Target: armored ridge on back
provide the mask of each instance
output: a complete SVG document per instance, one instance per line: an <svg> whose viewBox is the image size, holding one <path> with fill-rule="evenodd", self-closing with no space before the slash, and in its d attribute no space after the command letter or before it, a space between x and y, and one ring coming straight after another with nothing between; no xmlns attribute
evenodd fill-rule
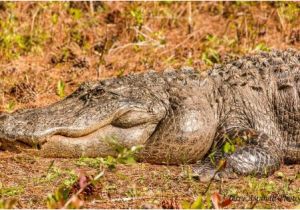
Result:
<svg viewBox="0 0 300 210"><path fill-rule="evenodd" d="M208 71L208 76L201 76L197 71L191 70L166 71L161 73L153 72L132 75L95 82L83 84L72 94L63 100L47 107L27 110L22 110L9 114L4 113L0 115L0 142L4 145L14 145L19 148L31 147L39 149L27 149L42 156L59 157L102 156L113 155L114 151L106 140L110 136L114 137L123 146L143 145L144 149L139 153L138 158L142 161L165 164L196 163L193 170L201 176L207 175L212 176L216 170L209 154L216 154L216 159L225 158L227 163L226 172L235 172L239 174L255 174L259 175L270 174L279 168L282 162L291 163L300 163L300 53L292 50L267 52L246 56L222 65L216 66ZM235 144L236 150L224 153L222 147L228 141Z"/></svg>

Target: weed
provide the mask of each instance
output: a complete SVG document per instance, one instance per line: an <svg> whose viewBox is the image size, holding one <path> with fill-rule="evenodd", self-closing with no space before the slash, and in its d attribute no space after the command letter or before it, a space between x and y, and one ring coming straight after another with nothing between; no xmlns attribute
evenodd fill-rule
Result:
<svg viewBox="0 0 300 210"><path fill-rule="evenodd" d="M66 187L72 186L76 181L77 179L76 173L73 171L67 171L68 177L63 180L62 185Z"/></svg>
<svg viewBox="0 0 300 210"><path fill-rule="evenodd" d="M23 186L18 186L6 187L0 186L0 197L9 197L19 195L24 192L24 190Z"/></svg>
<svg viewBox="0 0 300 210"><path fill-rule="evenodd" d="M201 58L205 63L205 64L210 66L214 64L215 63L219 63L220 61L220 56L216 49L210 48L206 48L204 52L202 54Z"/></svg>
<svg viewBox="0 0 300 210"><path fill-rule="evenodd" d="M127 197L136 197L140 196L140 193L134 184L133 186L128 189L126 193L125 193Z"/></svg>
<svg viewBox="0 0 300 210"><path fill-rule="evenodd" d="M287 21L291 23L297 20L300 14L300 8L298 3L291 3L287 4L283 2L277 2L277 6L280 7L277 9L280 17L285 19Z"/></svg>
<svg viewBox="0 0 300 210"><path fill-rule="evenodd" d="M78 44L78 46L82 47L86 49L88 49L88 44L85 36L82 30L81 31L79 26L75 26L74 28L70 29L70 37L72 41Z"/></svg>
<svg viewBox="0 0 300 210"><path fill-rule="evenodd" d="M206 65L210 66L216 63L220 63L221 61L220 50L222 47L233 49L238 45L236 45L237 41L234 39L230 39L226 36L220 38L220 37L214 35L208 34L204 40L203 45L203 51L201 55L201 59Z"/></svg>
<svg viewBox="0 0 300 210"><path fill-rule="evenodd" d="M61 80L60 79L57 83L57 94L60 98L64 98L65 96L65 83Z"/></svg>
<svg viewBox="0 0 300 210"><path fill-rule="evenodd" d="M211 201L210 200L210 196L198 196L194 201L190 202L186 201L182 201L182 203L181 204L183 209L207 209L212 207Z"/></svg>
<svg viewBox="0 0 300 210"><path fill-rule="evenodd" d="M58 23L59 15L57 13L53 13L55 14L52 14L51 18L51 22L55 25Z"/></svg>
<svg viewBox="0 0 300 210"><path fill-rule="evenodd" d="M47 196L47 207L52 209L56 208L60 208L64 206L64 202L65 203L67 199L68 201L69 195L70 189L69 189L65 187L60 187L52 194Z"/></svg>
<svg viewBox="0 0 300 210"><path fill-rule="evenodd" d="M76 20L79 20L82 16L82 11L79 9L74 8L70 8L69 10L69 14Z"/></svg>
<svg viewBox="0 0 300 210"><path fill-rule="evenodd" d="M101 159L99 158L94 158L82 157L78 159L75 164L79 166L87 166L93 168L99 168L99 167L101 163Z"/></svg>
<svg viewBox="0 0 300 210"><path fill-rule="evenodd" d="M0 20L0 55L9 60L14 59L20 56L32 51L34 48L34 51L45 44L49 38L49 34L40 27L36 27L32 28L32 26L28 27L24 30L18 30L18 29L22 23L16 15L12 11L7 17Z"/></svg>
<svg viewBox="0 0 300 210"><path fill-rule="evenodd" d="M124 75L125 69L126 68L121 68L117 71L116 76L119 77L120 77Z"/></svg>
<svg viewBox="0 0 300 210"><path fill-rule="evenodd" d="M254 177L248 177L248 182L249 192L255 194L255 196L260 197L266 196L273 192L277 190L277 188L274 182L273 181L269 181L266 179L258 179Z"/></svg>
<svg viewBox="0 0 300 210"><path fill-rule="evenodd" d="M186 179L191 181L194 180L193 177L193 173L192 168L188 165L182 165L181 169L183 177L188 178Z"/></svg>
<svg viewBox="0 0 300 210"><path fill-rule="evenodd" d="M135 24L136 25L140 28L141 28L144 22L144 18L143 11L139 8L135 8L130 11L130 15L134 18Z"/></svg>
<svg viewBox="0 0 300 210"><path fill-rule="evenodd" d="M77 177L75 172L72 170L67 170L69 169L63 170L62 169L51 165L53 166L50 166L48 171L47 174L35 180L36 183L39 184L52 182L62 177L66 177L65 178L62 182L63 186L65 186L67 187L71 185L75 182Z"/></svg>
<svg viewBox="0 0 300 210"><path fill-rule="evenodd" d="M112 138L107 138L106 140L109 145L113 148L117 155L116 157L109 156L100 159L102 163L110 169L114 169L115 168L117 164L132 164L136 163L135 156L143 147L141 146L133 146L129 149L119 144L116 139Z"/></svg>
<svg viewBox="0 0 300 210"><path fill-rule="evenodd" d="M235 145L230 142L226 142L223 146L223 148L222 148L224 153L229 154L230 154L234 153L236 149L235 150Z"/></svg>
<svg viewBox="0 0 300 210"><path fill-rule="evenodd" d="M256 45L254 49L254 51L270 51L270 48L268 47L267 46L265 43L260 43Z"/></svg>
<svg viewBox="0 0 300 210"><path fill-rule="evenodd" d="M87 190L90 192L92 192L94 186L100 179L104 174L104 172L100 172L92 179L88 178L84 173L80 173L78 178L76 180L78 181L73 183L73 185L68 186L64 185L55 190L54 194L49 194L47 198L47 207L50 208L74 208L79 209L77 208L82 208L84 204L84 201L79 198L79 195Z"/></svg>
<svg viewBox="0 0 300 210"><path fill-rule="evenodd" d="M198 196L193 202L183 201L182 204L182 208L185 209L208 209L214 207L212 208L218 209L226 207L231 204L231 201L232 200L223 198L218 192L216 192L211 195L210 194L206 194L201 196Z"/></svg>
<svg viewBox="0 0 300 210"><path fill-rule="evenodd" d="M9 112L13 112L16 105L15 101L11 100L11 102L10 100L6 106L6 111Z"/></svg>

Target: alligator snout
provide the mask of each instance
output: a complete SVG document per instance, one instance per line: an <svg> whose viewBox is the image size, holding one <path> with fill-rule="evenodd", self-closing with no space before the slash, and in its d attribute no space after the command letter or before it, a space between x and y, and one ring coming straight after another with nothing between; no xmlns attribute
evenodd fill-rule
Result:
<svg viewBox="0 0 300 210"><path fill-rule="evenodd" d="M146 140L152 133L159 122L165 115L166 109L161 101L152 96L150 92L140 89L134 89L129 86L123 85L121 89L120 86L113 83L105 87L101 84L95 85L89 89L84 88L80 88L72 94L63 100L48 106L34 109L27 109L12 113L0 113L0 139L9 142L21 142L25 144L36 148L39 144L45 147L45 144L50 145L60 145L56 147L58 151L62 151L64 147L76 148L83 147L84 143L77 143L87 141L87 136L91 136L95 139L93 144L99 141L98 137L104 138L105 135L118 136L124 139L128 142ZM57 144L52 142L62 142Z"/></svg>

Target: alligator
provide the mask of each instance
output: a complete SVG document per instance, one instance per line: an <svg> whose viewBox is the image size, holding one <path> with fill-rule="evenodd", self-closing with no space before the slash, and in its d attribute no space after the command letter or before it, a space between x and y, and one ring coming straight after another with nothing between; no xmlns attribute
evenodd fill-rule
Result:
<svg viewBox="0 0 300 210"><path fill-rule="evenodd" d="M103 80L84 83L73 93L64 99L49 106L33 109L25 109L10 113L0 113L0 137L2 145L10 144L46 157L100 157L116 154L106 139L112 136L121 145L129 148L135 145L143 145L143 149L137 154L138 160L158 164L176 164L191 163L195 174L213 176L221 173L216 166L216 161L225 160L226 166L224 171L244 175L254 174L260 176L273 174L283 163L292 164L299 164L300 158L300 52L289 49L287 50L274 50L267 52L254 53L214 66L206 72L185 68L160 72L152 71Z"/></svg>

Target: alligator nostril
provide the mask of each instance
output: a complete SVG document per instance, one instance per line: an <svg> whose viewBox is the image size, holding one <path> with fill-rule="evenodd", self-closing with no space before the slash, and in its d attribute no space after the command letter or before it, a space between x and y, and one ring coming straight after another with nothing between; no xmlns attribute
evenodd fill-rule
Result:
<svg viewBox="0 0 300 210"><path fill-rule="evenodd" d="M37 144L36 147L36 149L41 150L42 148L41 144Z"/></svg>

